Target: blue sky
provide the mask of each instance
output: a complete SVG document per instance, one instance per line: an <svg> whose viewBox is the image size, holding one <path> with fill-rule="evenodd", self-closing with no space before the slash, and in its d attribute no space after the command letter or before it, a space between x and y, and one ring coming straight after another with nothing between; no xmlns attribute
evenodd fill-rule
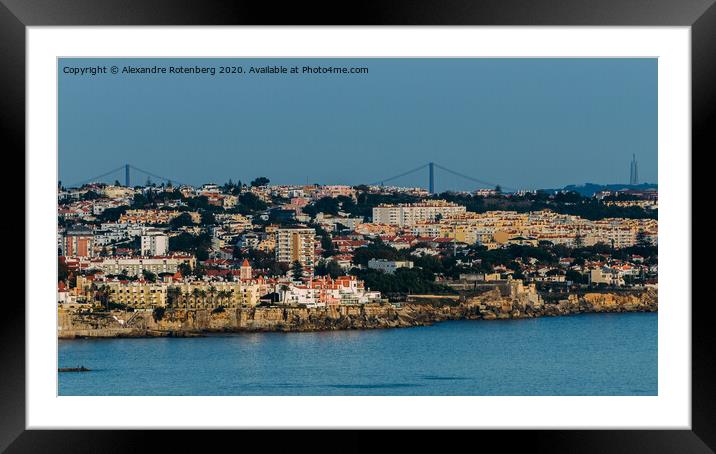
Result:
<svg viewBox="0 0 716 454"><path fill-rule="evenodd" d="M265 59L61 59L59 63L59 177L63 184L73 184L128 163L178 182L193 184L242 180L246 183L257 176L266 176L274 183L358 184L375 182L432 161L469 176L515 188L554 188L574 183L627 183L632 152L638 156L640 182L657 182L657 59ZM65 67L104 66L193 66L207 66L340 66L369 68L368 74L124 75L120 74L74 75L65 73ZM436 169L436 190L470 190L479 186ZM394 181L394 184L427 187L428 169ZM134 173L133 184L146 182L146 176ZM123 173L117 172L104 181L123 180Z"/></svg>

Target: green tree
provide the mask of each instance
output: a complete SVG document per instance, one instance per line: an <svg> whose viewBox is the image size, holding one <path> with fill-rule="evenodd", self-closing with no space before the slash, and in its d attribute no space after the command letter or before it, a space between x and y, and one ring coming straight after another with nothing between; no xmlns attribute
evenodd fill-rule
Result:
<svg viewBox="0 0 716 454"><path fill-rule="evenodd" d="M149 202L148 198L144 195L140 193L138 193L134 195L132 204L132 208L136 209L140 209L143 208L149 204Z"/></svg>
<svg viewBox="0 0 716 454"><path fill-rule="evenodd" d="M161 321L165 314L165 308L161 307L157 307L153 309L153 318L156 322Z"/></svg>
<svg viewBox="0 0 716 454"><path fill-rule="evenodd" d="M584 284L588 283L588 279L587 276L575 270L567 270L566 273L565 279L569 281L571 281L576 284Z"/></svg>
<svg viewBox="0 0 716 454"><path fill-rule="evenodd" d="M289 268L288 264L286 263L273 261L269 267L268 268L271 275L276 276L280 276L284 275L288 272Z"/></svg>
<svg viewBox="0 0 716 454"><path fill-rule="evenodd" d="M578 231L574 239L574 247L578 249L579 248L581 248L584 244L584 242L583 237L579 231Z"/></svg>
<svg viewBox="0 0 716 454"><path fill-rule="evenodd" d="M643 229L641 229L637 232L636 239L636 244L638 247L645 248L652 246L651 240Z"/></svg>
<svg viewBox="0 0 716 454"><path fill-rule="evenodd" d="M213 285L209 287L208 293L210 296L211 304L212 306L216 304L215 303L218 290L213 286Z"/></svg>
<svg viewBox="0 0 716 454"><path fill-rule="evenodd" d="M327 274L334 278L334 279L345 274L343 270L337 262L333 260L332 260L327 263L326 268Z"/></svg>
<svg viewBox="0 0 716 454"><path fill-rule="evenodd" d="M321 258L314 268L314 274L318 276L324 276L328 274L327 269L327 262Z"/></svg>
<svg viewBox="0 0 716 454"><path fill-rule="evenodd" d="M219 290L217 296L219 300L220 306L220 307L224 307L227 305L227 301L231 296L231 292L227 290Z"/></svg>
<svg viewBox="0 0 716 454"><path fill-rule="evenodd" d="M373 258L377 259L398 260L402 258L400 251L392 247L386 245L380 242L376 242L364 247L357 248L354 252L353 263L358 265L367 266L368 262Z"/></svg>
<svg viewBox="0 0 716 454"><path fill-rule="evenodd" d="M181 263L178 267L178 271L180 272L183 277L188 276L191 274L192 270L191 266L187 263Z"/></svg>
<svg viewBox="0 0 716 454"><path fill-rule="evenodd" d="M181 298L181 290L177 287L169 287L167 290L167 307L171 308L178 306L179 299Z"/></svg>
<svg viewBox="0 0 716 454"><path fill-rule="evenodd" d="M144 279L145 280L153 283L157 281L157 275L154 273L148 270L142 270L142 275Z"/></svg>
<svg viewBox="0 0 716 454"><path fill-rule="evenodd" d="M245 210L242 211L250 213L253 212L266 210L267 206L259 197L254 194L250 192L243 192L239 197L240 206Z"/></svg>
<svg viewBox="0 0 716 454"><path fill-rule="evenodd" d="M203 277L207 275L206 268L200 263L198 263L192 271L193 275L197 277ZM200 260L204 260L206 259L202 259Z"/></svg>
<svg viewBox="0 0 716 454"><path fill-rule="evenodd" d="M58 259L58 282L61 281L66 281L68 278L70 273L68 268L64 261L59 258Z"/></svg>
<svg viewBox="0 0 716 454"><path fill-rule="evenodd" d="M110 308L110 293L109 289L106 285L102 285L93 289L94 293L94 300L99 302L99 304L107 310L111 309Z"/></svg>
<svg viewBox="0 0 716 454"><path fill-rule="evenodd" d="M332 240L330 236L326 235L327 236L321 236L321 240L322 256L325 257L329 257L335 255L336 251L333 244Z"/></svg>
<svg viewBox="0 0 716 454"><path fill-rule="evenodd" d="M201 195L202 196L193 197L185 200L188 207L192 210L210 210L215 207L209 204L208 197Z"/></svg>
<svg viewBox="0 0 716 454"><path fill-rule="evenodd" d="M303 276L303 267L299 261L294 261L292 265L291 271L293 279L296 280L300 280Z"/></svg>
<svg viewBox="0 0 716 454"><path fill-rule="evenodd" d="M216 224L216 220L214 214L208 211L203 211L201 214L201 225L206 226L212 225Z"/></svg>
<svg viewBox="0 0 716 454"><path fill-rule="evenodd" d="M268 178L264 177L258 177L251 182L250 185L254 187L264 186L268 185L270 181Z"/></svg>
<svg viewBox="0 0 716 454"><path fill-rule="evenodd" d="M235 186L231 178L230 178L227 183L224 184L223 187L224 192L231 192Z"/></svg>
<svg viewBox="0 0 716 454"><path fill-rule="evenodd" d="M173 218L169 221L169 225L171 229L178 229L182 227L195 225L189 213L183 213Z"/></svg>
<svg viewBox="0 0 716 454"><path fill-rule="evenodd" d="M436 274L442 273L445 271L442 261L436 257L427 255L415 259L414 265L421 268L431 273Z"/></svg>
<svg viewBox="0 0 716 454"><path fill-rule="evenodd" d="M320 260L316 266L314 271L316 275L321 276L329 276L335 279L337 277L341 276L345 274L343 270L338 263L332 260L328 261L324 260Z"/></svg>
<svg viewBox="0 0 716 454"><path fill-rule="evenodd" d="M196 256L198 260L206 260L208 257L208 251L211 246L211 236L205 232L197 236L184 232L169 239L169 251L179 251L192 253Z"/></svg>
<svg viewBox="0 0 716 454"><path fill-rule="evenodd" d="M339 203L337 199L330 197L323 197L317 201L312 204L303 208L303 212L311 216L315 216L316 214L321 213L333 215L337 215L339 210Z"/></svg>
<svg viewBox="0 0 716 454"><path fill-rule="evenodd" d="M434 282L434 275L428 271L416 268L409 269L405 268L400 268L393 274L384 273L374 270L355 270L351 273L356 275L361 279L365 281L367 287L373 290L378 290L385 294L399 294L420 293L443 294L453 294L456 292L448 287Z"/></svg>
<svg viewBox="0 0 716 454"><path fill-rule="evenodd" d="M127 206L120 206L118 207L108 208L104 210L97 218L99 222L117 222L121 216L121 215L125 213L129 207Z"/></svg>
<svg viewBox="0 0 716 454"><path fill-rule="evenodd" d="M280 287L280 293L281 291L280 300L281 302L286 303L286 295L290 288L287 284L282 284Z"/></svg>

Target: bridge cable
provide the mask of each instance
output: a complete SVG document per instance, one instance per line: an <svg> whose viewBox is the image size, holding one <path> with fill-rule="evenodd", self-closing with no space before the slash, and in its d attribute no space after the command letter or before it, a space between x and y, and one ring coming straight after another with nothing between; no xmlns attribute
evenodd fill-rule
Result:
<svg viewBox="0 0 716 454"><path fill-rule="evenodd" d="M374 183L369 184L369 186L374 186L380 184L382 185L383 183L405 176L423 169L427 167L430 164L425 164L416 168L388 178L380 180Z"/></svg>
<svg viewBox="0 0 716 454"><path fill-rule="evenodd" d="M166 178L136 167L130 164L129 167L135 170L145 174L149 176L163 180L169 182L176 183L180 186L192 186L173 179Z"/></svg>
<svg viewBox="0 0 716 454"><path fill-rule="evenodd" d="M493 187L500 186L505 189L512 190L516 189L512 188L494 183L489 182L477 179L461 173L452 170L438 164L434 162L434 166L440 169L450 173L454 175L471 181L479 183L479 184Z"/></svg>
<svg viewBox="0 0 716 454"><path fill-rule="evenodd" d="M92 182L95 182L101 178L105 177L112 174L125 168L124 164L118 168L112 170L95 177L90 178L74 184L66 186L67 187L80 187L85 184Z"/></svg>

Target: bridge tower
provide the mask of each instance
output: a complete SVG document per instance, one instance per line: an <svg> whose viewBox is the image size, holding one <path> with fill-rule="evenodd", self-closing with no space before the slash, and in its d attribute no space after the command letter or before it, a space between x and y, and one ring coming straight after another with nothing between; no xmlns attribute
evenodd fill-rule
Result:
<svg viewBox="0 0 716 454"><path fill-rule="evenodd" d="M129 164L125 164L125 186L128 187L130 186L130 166Z"/></svg>
<svg viewBox="0 0 716 454"><path fill-rule="evenodd" d="M429 193L432 194L434 193L434 163L430 161L429 166Z"/></svg>
<svg viewBox="0 0 716 454"><path fill-rule="evenodd" d="M638 164L634 153L633 155L633 159L631 163L630 170L630 185L637 185L638 183Z"/></svg>

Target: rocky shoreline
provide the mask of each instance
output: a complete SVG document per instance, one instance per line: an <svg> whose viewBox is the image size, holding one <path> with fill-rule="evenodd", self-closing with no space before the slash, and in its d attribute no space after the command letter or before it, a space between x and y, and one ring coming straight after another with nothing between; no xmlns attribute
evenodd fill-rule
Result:
<svg viewBox="0 0 716 454"><path fill-rule="evenodd" d="M357 306L344 306L325 308L285 307L268 307L225 309L224 311L169 309L158 320L152 312L116 312L96 314L85 314L59 311L58 337L62 339L89 338L157 337L195 337L213 333L264 332L297 332L394 328L422 326L449 320L491 320L562 316L585 313L658 312L658 292L654 289L628 293L599 293L571 294L566 298L546 303L537 293L517 292L504 293L496 289L476 296L466 297L418 296L398 305L388 303Z"/></svg>

